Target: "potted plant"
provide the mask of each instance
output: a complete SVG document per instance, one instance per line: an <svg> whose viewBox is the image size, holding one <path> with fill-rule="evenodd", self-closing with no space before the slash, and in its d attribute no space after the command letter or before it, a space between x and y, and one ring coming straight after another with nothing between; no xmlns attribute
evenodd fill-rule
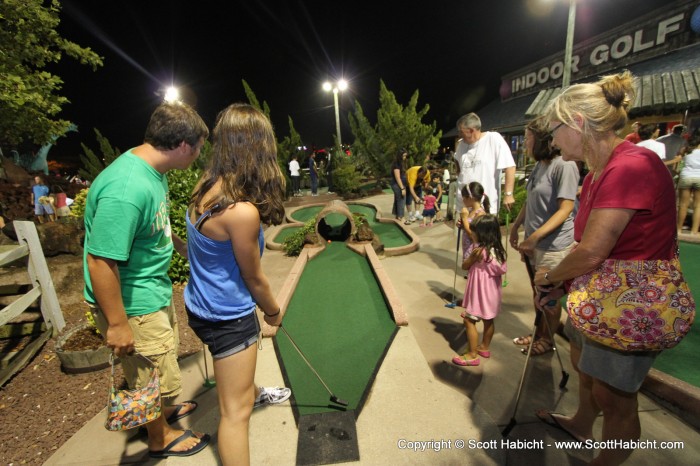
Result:
<svg viewBox="0 0 700 466"><path fill-rule="evenodd" d="M104 340L95 325L92 313L88 310L85 314L87 321L67 331L58 337L55 347L55 351L61 363L63 370L68 373L84 373L105 368L110 365L109 358L112 351L104 344Z"/></svg>

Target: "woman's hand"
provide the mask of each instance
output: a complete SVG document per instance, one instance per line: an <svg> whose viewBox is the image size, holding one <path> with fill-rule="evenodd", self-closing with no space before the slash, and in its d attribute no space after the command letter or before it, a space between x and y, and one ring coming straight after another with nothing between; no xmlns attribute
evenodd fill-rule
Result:
<svg viewBox="0 0 700 466"><path fill-rule="evenodd" d="M273 326L280 326L284 314L281 312L281 308L280 308L277 313L275 313L269 314L263 311L264 316L264 320L268 325Z"/></svg>
<svg viewBox="0 0 700 466"><path fill-rule="evenodd" d="M538 242L531 236L524 240L517 248L521 253L531 257L533 256L534 250Z"/></svg>
<svg viewBox="0 0 700 466"><path fill-rule="evenodd" d="M545 278L545 274L550 271L548 270L550 269L540 268L536 271L535 276L533 282L534 280L535 285L542 286L550 286L553 284L552 283L549 279Z"/></svg>
<svg viewBox="0 0 700 466"><path fill-rule="evenodd" d="M535 305L537 309L547 312L551 312L555 310L560 306L559 302L560 298L566 294L564 289L561 285L557 287L549 290L538 290L538 294L535 298Z"/></svg>
<svg viewBox="0 0 700 466"><path fill-rule="evenodd" d="M518 240L519 242L518 227L514 225L513 225L510 231L509 238L509 240L510 244L513 248L518 249Z"/></svg>

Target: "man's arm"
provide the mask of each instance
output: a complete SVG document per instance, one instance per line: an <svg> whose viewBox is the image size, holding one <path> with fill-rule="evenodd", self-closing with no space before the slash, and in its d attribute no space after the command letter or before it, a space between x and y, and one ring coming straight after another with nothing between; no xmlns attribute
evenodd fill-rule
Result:
<svg viewBox="0 0 700 466"><path fill-rule="evenodd" d="M176 252L186 259L188 259L187 242L183 240L177 235L173 232L172 237L173 245Z"/></svg>
<svg viewBox="0 0 700 466"><path fill-rule="evenodd" d="M504 194L503 203L507 210L510 211L512 205L516 202L513 195L515 180L515 174L516 170L515 166L505 168L505 189Z"/></svg>
<svg viewBox="0 0 700 466"><path fill-rule="evenodd" d="M129 325L123 303L121 291L119 272L116 261L101 257L87 254L87 263L94 294L98 304L108 323L108 327L105 337L106 345L113 350L117 357L132 353L134 349L134 340L132 331Z"/></svg>

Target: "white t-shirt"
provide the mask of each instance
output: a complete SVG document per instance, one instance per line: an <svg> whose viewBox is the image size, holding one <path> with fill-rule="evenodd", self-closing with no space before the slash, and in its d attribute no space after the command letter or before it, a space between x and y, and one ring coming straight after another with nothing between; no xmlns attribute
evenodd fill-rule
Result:
<svg viewBox="0 0 700 466"><path fill-rule="evenodd" d="M644 147L651 150L657 154L662 160L666 160L666 147L663 143L653 139L647 139L636 144L639 146Z"/></svg>
<svg viewBox="0 0 700 466"><path fill-rule="evenodd" d="M300 166L297 160L293 160L289 162L289 167L291 177L292 176L300 176Z"/></svg>
<svg viewBox="0 0 700 466"><path fill-rule="evenodd" d="M499 206L499 199L498 195L501 170L516 166L510 149L503 137L498 132L483 132L480 139L473 144L468 144L460 139L455 152L454 158L460 169L458 180L458 192L461 196L461 189L469 183L475 181L480 183L484 188L485 193L489 198L491 214L496 214Z"/></svg>

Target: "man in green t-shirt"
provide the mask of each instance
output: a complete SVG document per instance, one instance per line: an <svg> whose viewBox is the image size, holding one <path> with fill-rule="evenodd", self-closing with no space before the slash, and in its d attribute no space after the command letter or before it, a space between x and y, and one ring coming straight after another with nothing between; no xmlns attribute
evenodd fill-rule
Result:
<svg viewBox="0 0 700 466"><path fill-rule="evenodd" d="M197 157L210 131L194 109L182 103L163 103L152 114L145 133L144 143L122 154L95 179L88 193L85 210L85 239L84 258L85 298L91 305L97 325L107 344L121 360L127 382L131 389L146 386L150 374L144 360L133 356L134 350L153 361L159 369L161 394L165 400L174 398L182 391L180 370L177 361L178 338L176 317L171 304L172 284L167 274L174 247L181 255L187 256L186 244L172 233L169 218L170 205L166 173L172 169L187 169ZM146 424L150 457L187 456L200 452L209 442L209 435L171 428L169 424L191 413L198 406L192 401L164 408L160 418Z"/></svg>

